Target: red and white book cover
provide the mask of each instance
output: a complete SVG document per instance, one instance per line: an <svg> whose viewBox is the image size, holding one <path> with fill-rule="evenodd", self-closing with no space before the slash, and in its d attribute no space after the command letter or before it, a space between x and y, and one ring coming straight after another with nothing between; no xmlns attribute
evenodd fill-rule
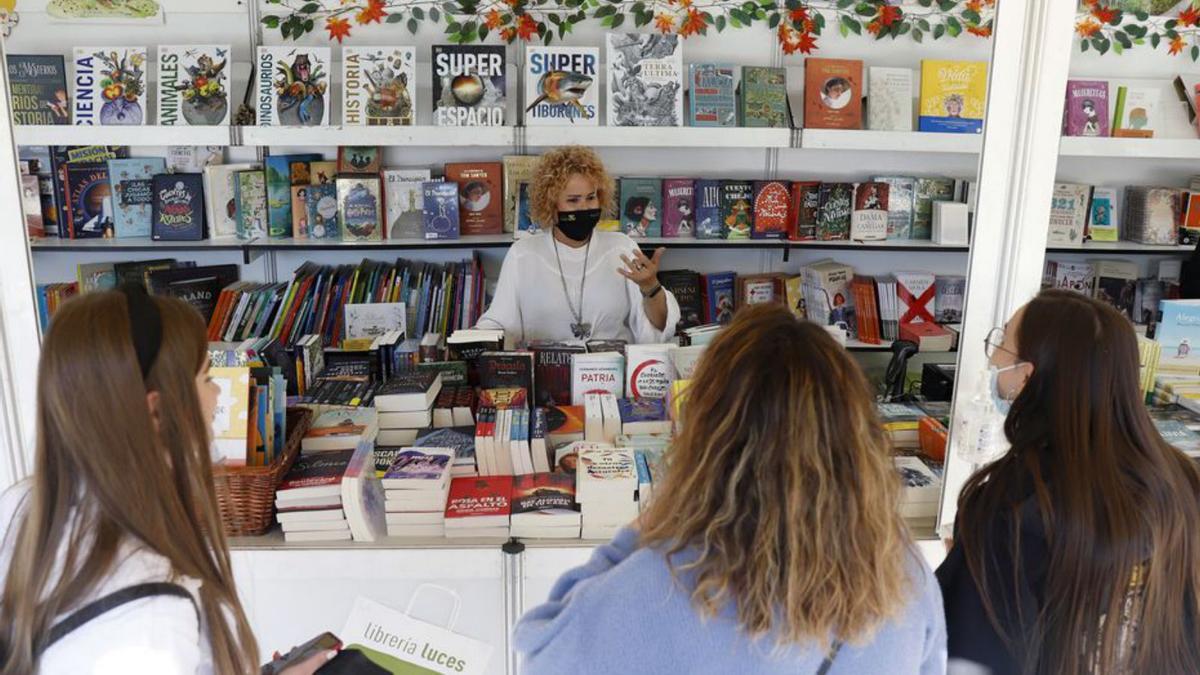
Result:
<svg viewBox="0 0 1200 675"><path fill-rule="evenodd" d="M935 323L933 312L934 301L936 292L935 287L935 277L932 273L922 272L897 272L895 276L897 284L896 294L899 301L900 316L899 324L918 323L926 322Z"/></svg>
<svg viewBox="0 0 1200 675"><path fill-rule="evenodd" d="M513 484L512 476L479 476L477 477L460 477L452 479L445 513L446 527L487 527L493 524L504 525L509 522Z"/></svg>

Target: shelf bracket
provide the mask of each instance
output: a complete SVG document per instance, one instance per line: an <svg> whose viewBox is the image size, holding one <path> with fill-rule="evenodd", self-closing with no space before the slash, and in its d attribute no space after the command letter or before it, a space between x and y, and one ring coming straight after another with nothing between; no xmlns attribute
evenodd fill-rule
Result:
<svg viewBox="0 0 1200 675"><path fill-rule="evenodd" d="M252 248L249 243L242 245L241 249L243 254L243 264L248 265L252 264L264 255L266 251L263 249Z"/></svg>
<svg viewBox="0 0 1200 675"><path fill-rule="evenodd" d="M785 243L783 247L783 251L782 260L785 264L789 261L790 255L790 251L791 247L789 243Z"/></svg>

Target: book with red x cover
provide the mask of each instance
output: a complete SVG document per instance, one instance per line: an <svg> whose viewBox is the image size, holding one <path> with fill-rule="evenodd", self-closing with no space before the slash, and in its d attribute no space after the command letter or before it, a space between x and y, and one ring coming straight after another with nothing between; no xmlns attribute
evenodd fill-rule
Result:
<svg viewBox="0 0 1200 675"><path fill-rule="evenodd" d="M909 323L935 323L933 312L936 292L935 287L935 275L928 272L896 272L895 276L897 284L896 293L899 304L899 324L902 326Z"/></svg>

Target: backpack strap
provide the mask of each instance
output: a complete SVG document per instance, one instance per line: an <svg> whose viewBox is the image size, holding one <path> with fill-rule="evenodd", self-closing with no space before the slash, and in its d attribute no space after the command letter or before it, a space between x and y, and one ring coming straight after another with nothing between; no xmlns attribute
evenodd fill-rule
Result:
<svg viewBox="0 0 1200 675"><path fill-rule="evenodd" d="M137 600L158 596L173 596L188 599L196 613L198 624L201 619L200 611L192 594L178 584L163 582L156 582L133 585L104 596L86 605L51 627L44 642L36 652L40 654L75 630L94 619L114 609Z"/></svg>
<svg viewBox="0 0 1200 675"><path fill-rule="evenodd" d="M815 675L826 675L832 666L833 662L843 645L843 641L835 641L832 645L830 650L818 669Z"/></svg>

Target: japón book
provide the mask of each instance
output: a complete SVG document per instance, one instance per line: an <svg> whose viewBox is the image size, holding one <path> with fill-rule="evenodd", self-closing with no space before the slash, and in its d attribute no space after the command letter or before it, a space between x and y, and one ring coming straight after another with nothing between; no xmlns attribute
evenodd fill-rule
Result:
<svg viewBox="0 0 1200 675"><path fill-rule="evenodd" d="M230 117L230 44L220 45L189 45L183 46L161 45L157 47L157 124L166 126L177 125L228 125Z"/></svg>
<svg viewBox="0 0 1200 675"><path fill-rule="evenodd" d="M416 49L410 46L378 47L348 47L342 47L342 69L343 83L342 106L342 124L348 126L385 126L414 124L416 100Z"/></svg>
<svg viewBox="0 0 1200 675"><path fill-rule="evenodd" d="M506 93L505 47L489 45L433 45L432 50L433 115L436 126L505 126Z"/></svg>
<svg viewBox="0 0 1200 675"><path fill-rule="evenodd" d="M562 126L578 125L595 126L599 124L599 97L597 80L599 76L599 49L592 47L554 47L528 46L526 52L525 79L525 100L530 102L524 112L526 126Z"/></svg>
<svg viewBox="0 0 1200 675"><path fill-rule="evenodd" d="M71 117L64 59L61 55L23 55L11 54L6 57L14 125L65 125L71 123Z"/></svg>
<svg viewBox="0 0 1200 675"><path fill-rule="evenodd" d="M683 90L682 46L678 35L635 33L607 33L606 59L608 70L607 125L612 126L680 126L683 122Z"/></svg>
<svg viewBox="0 0 1200 675"><path fill-rule="evenodd" d="M147 53L145 47L75 47L73 62L73 125L140 125L146 123Z"/></svg>
<svg viewBox="0 0 1200 675"><path fill-rule="evenodd" d="M986 102L987 62L931 60L923 60L921 66L921 78L919 120L919 130L925 132L982 133L984 112Z"/></svg>
<svg viewBox="0 0 1200 675"><path fill-rule="evenodd" d="M258 126L319 126L328 124L330 115L330 48L304 47L258 47L255 111Z"/></svg>

